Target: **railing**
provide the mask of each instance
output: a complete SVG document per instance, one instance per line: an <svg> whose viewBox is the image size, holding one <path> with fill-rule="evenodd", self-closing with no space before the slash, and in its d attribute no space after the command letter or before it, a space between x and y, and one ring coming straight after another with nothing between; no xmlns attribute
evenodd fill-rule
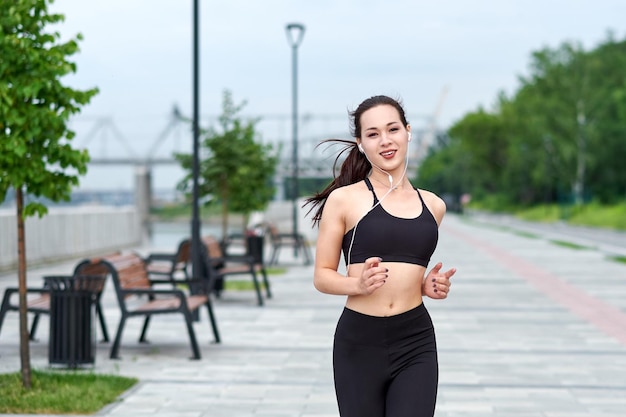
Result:
<svg viewBox="0 0 626 417"><path fill-rule="evenodd" d="M87 206L83 207L51 208L44 218L28 217L25 224L26 242L26 258L29 266L96 254L127 247L138 246L142 241L142 233L139 216L136 208L131 206L119 207ZM13 270L17 269L18 258L17 249L17 225L15 209L0 209L0 271Z"/></svg>

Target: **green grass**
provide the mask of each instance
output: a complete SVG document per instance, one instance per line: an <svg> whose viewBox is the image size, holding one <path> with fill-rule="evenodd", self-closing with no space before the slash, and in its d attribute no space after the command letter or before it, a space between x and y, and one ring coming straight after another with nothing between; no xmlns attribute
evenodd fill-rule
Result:
<svg viewBox="0 0 626 417"><path fill-rule="evenodd" d="M254 285L251 279L247 279L245 280L241 279L237 279L227 278L224 283L224 290L230 290L239 291L254 290ZM286 273L286 268L278 267L270 267L265 269L268 275L277 275ZM260 285L263 290L265 287L264 283L261 280Z"/></svg>
<svg viewBox="0 0 626 417"><path fill-rule="evenodd" d="M555 222L561 220L562 218L561 208L556 205L543 205L530 208L517 210L515 214L520 219L529 221L538 222Z"/></svg>
<svg viewBox="0 0 626 417"><path fill-rule="evenodd" d="M626 256L610 256L609 259L610 259L617 262L626 264Z"/></svg>
<svg viewBox="0 0 626 417"><path fill-rule="evenodd" d="M287 268L283 267L266 267L266 271L268 275L281 275L286 273L287 272Z"/></svg>
<svg viewBox="0 0 626 417"><path fill-rule="evenodd" d="M579 206L572 214L568 221L572 224L589 226L615 229L622 230L626 230L626 204L615 205L611 206L602 206L596 203L590 203L590 204Z"/></svg>
<svg viewBox="0 0 626 417"><path fill-rule="evenodd" d="M137 383L138 379L111 375L101 375L90 373L81 373L76 371L64 372L47 372L32 370L32 388L26 391L22 384L21 373L0 374L0 413L9 414L91 414L100 410L105 406L113 402L123 393Z"/></svg>
<svg viewBox="0 0 626 417"><path fill-rule="evenodd" d="M588 204L560 206L556 205L545 206L541 206L523 210L517 212L516 215L521 218L528 220L546 222L563 221L569 224L584 226L596 227L619 230L626 230L626 203L608 206L595 203Z"/></svg>
<svg viewBox="0 0 626 417"><path fill-rule="evenodd" d="M525 231L515 230L514 233L519 236L534 239L538 239L539 237L538 235L530 232Z"/></svg>
<svg viewBox="0 0 626 417"><path fill-rule="evenodd" d="M250 280L239 280L227 279L224 284L224 289L234 291L241 291L254 290L254 283ZM266 286L261 281L260 286L263 290Z"/></svg>
<svg viewBox="0 0 626 417"><path fill-rule="evenodd" d="M173 204L169 204L157 207L152 207L150 210L151 215L162 221L186 220L191 218L192 211L192 207L190 203L177 203ZM221 208L217 205L204 206L202 204L199 208L201 219L215 218L219 218L221 214ZM233 216L237 216L234 213Z"/></svg>
<svg viewBox="0 0 626 417"><path fill-rule="evenodd" d="M521 219L536 222L544 222L548 223L560 221L574 225L596 227L619 230L626 230L626 203L610 205L604 205L594 202L576 205L566 205L552 204L527 207L497 206L486 200L486 202L474 202L470 207L474 209L512 214Z"/></svg>
<svg viewBox="0 0 626 417"><path fill-rule="evenodd" d="M572 249L581 250L593 249L593 248L585 246L570 242L566 241L558 240L551 240L551 243Z"/></svg>

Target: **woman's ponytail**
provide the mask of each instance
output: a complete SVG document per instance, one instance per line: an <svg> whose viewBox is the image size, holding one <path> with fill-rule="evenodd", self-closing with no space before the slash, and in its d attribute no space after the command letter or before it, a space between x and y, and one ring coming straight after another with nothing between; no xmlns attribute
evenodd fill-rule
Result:
<svg viewBox="0 0 626 417"><path fill-rule="evenodd" d="M323 190L310 197L305 200L304 206L311 205L308 214L315 210L315 213L312 219L314 226L318 225L321 217L326 200L332 191L338 188L358 182L366 178L371 169L371 165L365 156L358 149L356 142L342 139L329 139L324 141L321 144L339 145L343 147L339 152L333 164L333 174L337 172L337 167L342 156L347 152L347 155L341 164L338 175L333 175L333 179L329 185Z"/></svg>

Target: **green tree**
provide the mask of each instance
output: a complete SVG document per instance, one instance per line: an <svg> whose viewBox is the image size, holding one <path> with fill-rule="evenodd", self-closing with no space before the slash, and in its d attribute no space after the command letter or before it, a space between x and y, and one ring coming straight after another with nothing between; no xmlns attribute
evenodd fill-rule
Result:
<svg viewBox="0 0 626 417"><path fill-rule="evenodd" d="M506 137L504 133L502 118L497 115L489 113L481 109L476 112L468 114L458 123L450 129L449 133L452 138L459 138L461 146L460 153L466 155L467 163L466 173L470 174L475 187L479 187L489 193L495 192L501 188L501 178L507 162L506 146Z"/></svg>
<svg viewBox="0 0 626 417"><path fill-rule="evenodd" d="M66 59L77 52L80 35L64 43L59 42L60 34L45 32L45 26L63 21L64 15L48 13L48 6L51 0L0 0L1 15L0 20L0 201L4 200L10 187L15 190L17 210L19 299L20 307L20 353L23 384L27 388L31 388L31 376L26 307L26 262L24 218L37 214L41 217L47 213L47 207L36 199L40 197L54 201L69 200L72 187L78 185L78 176L86 172L89 157L87 151L74 149L69 145L75 133L68 129L67 122L70 116L78 112L97 92L97 88L81 92L61 84L61 77L76 71L76 65ZM32 196L31 201L25 204L25 196Z"/></svg>
<svg viewBox="0 0 626 417"><path fill-rule="evenodd" d="M199 195L207 200L208 204L215 202L221 205L222 221L222 238L226 237L228 226L228 212L244 214L244 228L251 213L265 209L274 195L273 179L278 159L271 145L266 145L256 142L257 134L255 128L257 120L242 120L239 114L246 103L235 104L230 91L226 90L223 94L222 113L219 118L220 128L207 130L201 144L202 150L199 175L201 179L199 187ZM192 186L192 155L179 153L174 156L188 173L178 185L178 189L189 192Z"/></svg>
<svg viewBox="0 0 626 417"><path fill-rule="evenodd" d="M555 184L554 179L558 177L555 164L555 154L552 136L546 131L543 115L538 109L541 104L539 96L530 87L520 89L512 100L501 95L499 106L500 111L498 115L502 121L503 133L506 138L506 146L504 150L507 156L505 168L502 173L499 192L507 204L517 204L530 205L547 196L552 196Z"/></svg>
<svg viewBox="0 0 626 417"><path fill-rule="evenodd" d="M592 140L589 154L587 179L586 186L590 193L600 201L609 202L623 201L626 194L626 171L623 166L626 158L626 104L626 77L624 77L624 68L626 68L626 41L617 42L610 33L608 39L597 48L588 54L590 77L595 81L593 87L596 99L589 118L587 124Z"/></svg>
<svg viewBox="0 0 626 417"><path fill-rule="evenodd" d="M569 184L577 202L581 202L586 181L591 135L588 122L598 99L593 90L594 81L591 77L588 57L579 44L565 43L556 49L546 48L532 54L530 77L522 79L522 89L527 88L534 93L533 101L535 114L540 115L545 133L553 138L564 178ZM524 96L519 95L517 102Z"/></svg>
<svg viewBox="0 0 626 417"><path fill-rule="evenodd" d="M465 158L461 146L461 142L446 135L442 135L438 140L425 159L420 163L417 177L414 181L422 187L434 191L441 195L452 195L457 197L466 192L470 192L470 182L465 174L469 172L469 160Z"/></svg>
<svg viewBox="0 0 626 417"><path fill-rule="evenodd" d="M582 203L585 197L592 193L604 200L610 200L609 194L624 193L626 185L622 169L624 154L623 136L624 132L624 115L619 110L625 108L625 80L623 76L623 69L626 62L626 42L616 42L610 34L608 39L594 50L586 51L577 43L567 42L555 49L545 48L532 54L529 76L521 78L521 88L511 101L511 110L506 117L517 120L513 132L533 151L533 164L528 167L535 174L532 179L533 185L538 187L539 173L543 172L541 177L548 179L543 185L545 189L553 188L552 194L571 194L575 203Z"/></svg>
<svg viewBox="0 0 626 417"><path fill-rule="evenodd" d="M520 77L520 88L509 97L501 93L493 110L488 112L481 109L467 114L449 129L449 141L424 161L420 170L420 180L445 181L447 189L463 187L478 198L492 198L500 205L531 205L539 202L570 201L578 203L588 200L590 195L602 202L614 202L623 199L626 194L626 171L622 168L626 155L626 82L622 69L626 66L626 41L616 41L610 34L607 40L591 51L585 51L578 43L564 43L557 48L545 48L531 54L528 76Z"/></svg>

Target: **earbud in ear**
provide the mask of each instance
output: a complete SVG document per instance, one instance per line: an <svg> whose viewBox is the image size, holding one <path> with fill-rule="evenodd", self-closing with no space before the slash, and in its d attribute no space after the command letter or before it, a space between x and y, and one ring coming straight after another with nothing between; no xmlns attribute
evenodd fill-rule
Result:
<svg viewBox="0 0 626 417"><path fill-rule="evenodd" d="M364 150L361 144L359 143L357 146L360 152L363 153L364 153Z"/></svg>
<svg viewBox="0 0 626 417"><path fill-rule="evenodd" d="M408 132L408 142L410 142L412 138L411 132Z"/></svg>

